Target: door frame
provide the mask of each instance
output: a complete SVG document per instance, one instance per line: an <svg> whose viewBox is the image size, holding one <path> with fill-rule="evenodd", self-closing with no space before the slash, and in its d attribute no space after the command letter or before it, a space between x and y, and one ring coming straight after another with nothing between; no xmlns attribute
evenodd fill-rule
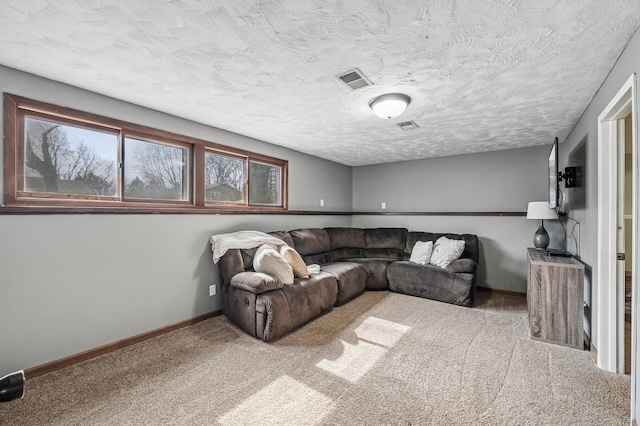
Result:
<svg viewBox="0 0 640 426"><path fill-rule="evenodd" d="M634 72L598 117L598 237L596 282L594 298L597 303L595 314L597 349L597 366L607 371L620 373L624 371L623 357L619 353L621 348L620 341L624 339L624 333L620 336L620 319L624 320L624 276L619 276L617 255L618 213L618 182L620 150L624 150L624 146L620 147L620 142L625 140L619 134L620 130L618 120L623 119L631 113L632 126L633 166L633 186L637 189L638 173L637 136L637 110L636 77ZM638 290L638 267L635 257L632 260L632 325L632 418L635 418L636 384L634 378L636 373ZM637 254L638 230L637 222L638 198L634 190L632 205L633 222L632 231L632 248Z"/></svg>

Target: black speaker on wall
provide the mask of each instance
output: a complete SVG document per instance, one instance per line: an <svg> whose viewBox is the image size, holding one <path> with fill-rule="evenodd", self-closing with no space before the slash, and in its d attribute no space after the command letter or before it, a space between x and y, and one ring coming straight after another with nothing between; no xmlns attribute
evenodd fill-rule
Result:
<svg viewBox="0 0 640 426"><path fill-rule="evenodd" d="M581 186L581 176L580 169L574 166L570 166L565 168L565 172L558 172L559 176L559 181L564 180L565 184L565 188L575 188Z"/></svg>

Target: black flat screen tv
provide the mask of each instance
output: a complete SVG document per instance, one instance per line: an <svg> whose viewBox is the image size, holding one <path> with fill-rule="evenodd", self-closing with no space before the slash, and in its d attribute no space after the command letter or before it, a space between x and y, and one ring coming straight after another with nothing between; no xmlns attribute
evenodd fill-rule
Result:
<svg viewBox="0 0 640 426"><path fill-rule="evenodd" d="M548 164L548 172L549 194L549 204L550 208L557 208L558 206L559 191L558 172L558 138L556 137L553 144L549 155Z"/></svg>

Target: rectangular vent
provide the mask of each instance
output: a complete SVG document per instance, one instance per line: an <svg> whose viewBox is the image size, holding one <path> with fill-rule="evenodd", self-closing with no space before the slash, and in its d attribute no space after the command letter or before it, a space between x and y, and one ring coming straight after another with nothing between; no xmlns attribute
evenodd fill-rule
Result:
<svg viewBox="0 0 640 426"><path fill-rule="evenodd" d="M372 84L370 80L364 76L360 70L356 68L356 69L348 71L337 77L342 81L342 82L353 90L368 86Z"/></svg>
<svg viewBox="0 0 640 426"><path fill-rule="evenodd" d="M412 120L410 121L409 121L398 123L398 126L403 130L413 130L419 128L419 126Z"/></svg>

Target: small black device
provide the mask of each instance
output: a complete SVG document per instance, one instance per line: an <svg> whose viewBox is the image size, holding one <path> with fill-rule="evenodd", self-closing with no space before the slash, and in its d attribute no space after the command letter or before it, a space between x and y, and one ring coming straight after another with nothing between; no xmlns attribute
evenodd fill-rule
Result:
<svg viewBox="0 0 640 426"><path fill-rule="evenodd" d="M554 249L546 249L546 254L547 256L564 257L573 257L573 256L570 252L562 250Z"/></svg>

